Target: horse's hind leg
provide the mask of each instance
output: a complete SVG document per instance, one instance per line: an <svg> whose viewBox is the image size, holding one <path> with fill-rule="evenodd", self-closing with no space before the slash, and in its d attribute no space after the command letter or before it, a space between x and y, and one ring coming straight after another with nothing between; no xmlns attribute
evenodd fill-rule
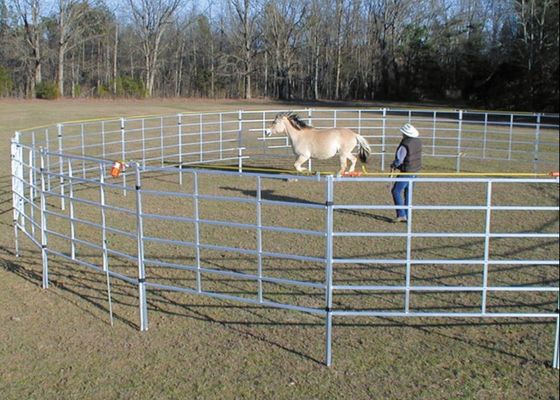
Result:
<svg viewBox="0 0 560 400"><path fill-rule="evenodd" d="M295 169L299 172L303 172L307 170L306 169L301 167L302 164L306 162L309 158L309 157L303 155L299 155L295 163L294 164Z"/></svg>
<svg viewBox="0 0 560 400"><path fill-rule="evenodd" d="M351 162L351 165L349 169L349 173L354 172L357 160L357 156L356 158L353 154L349 153L347 156L348 160L349 158Z"/></svg>
<svg viewBox="0 0 560 400"><path fill-rule="evenodd" d="M340 155L339 157L340 165L340 169L337 174L337 176L342 176L345 172L347 165L347 157L343 155Z"/></svg>

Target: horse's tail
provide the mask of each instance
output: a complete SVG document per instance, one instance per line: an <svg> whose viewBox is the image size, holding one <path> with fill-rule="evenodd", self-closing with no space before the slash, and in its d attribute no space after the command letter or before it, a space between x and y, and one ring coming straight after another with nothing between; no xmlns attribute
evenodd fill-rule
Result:
<svg viewBox="0 0 560 400"><path fill-rule="evenodd" d="M365 163L371 153L371 149L368 143L364 137L358 134L357 135L356 137L358 142L359 148L359 157L361 161Z"/></svg>

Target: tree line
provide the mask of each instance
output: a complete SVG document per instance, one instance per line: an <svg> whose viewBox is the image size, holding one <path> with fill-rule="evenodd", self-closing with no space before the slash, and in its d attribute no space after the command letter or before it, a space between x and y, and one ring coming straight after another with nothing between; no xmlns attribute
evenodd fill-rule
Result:
<svg viewBox="0 0 560 400"><path fill-rule="evenodd" d="M555 0L212 0L202 4L189 0L0 0L0 96L53 98L58 97L172 97L248 98L263 97L280 99L329 100L455 101L478 107L559 112L559 1Z"/></svg>

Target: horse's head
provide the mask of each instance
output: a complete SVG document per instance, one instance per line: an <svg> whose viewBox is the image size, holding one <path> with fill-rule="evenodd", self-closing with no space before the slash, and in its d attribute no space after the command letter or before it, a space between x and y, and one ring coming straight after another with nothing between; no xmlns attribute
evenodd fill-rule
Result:
<svg viewBox="0 0 560 400"><path fill-rule="evenodd" d="M286 133L286 123L288 123L288 116L289 114L284 113L280 113L275 116L275 118L270 127L265 132L266 136L269 136L279 134Z"/></svg>
<svg viewBox="0 0 560 400"><path fill-rule="evenodd" d="M305 128L310 128L307 124L301 120L299 118L296 114L289 112L287 113L281 113L277 114L270 127L270 128L265 131L266 136L270 136L276 134L280 134L287 133L287 126L290 125L294 128L298 130Z"/></svg>

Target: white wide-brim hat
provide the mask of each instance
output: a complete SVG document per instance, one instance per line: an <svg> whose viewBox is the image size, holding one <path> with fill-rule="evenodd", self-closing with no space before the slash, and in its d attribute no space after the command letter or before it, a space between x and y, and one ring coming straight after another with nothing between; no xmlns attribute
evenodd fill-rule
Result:
<svg viewBox="0 0 560 400"><path fill-rule="evenodd" d="M411 124L407 123L400 128L400 132L407 136L412 137L418 137L419 135L419 133L415 127Z"/></svg>

